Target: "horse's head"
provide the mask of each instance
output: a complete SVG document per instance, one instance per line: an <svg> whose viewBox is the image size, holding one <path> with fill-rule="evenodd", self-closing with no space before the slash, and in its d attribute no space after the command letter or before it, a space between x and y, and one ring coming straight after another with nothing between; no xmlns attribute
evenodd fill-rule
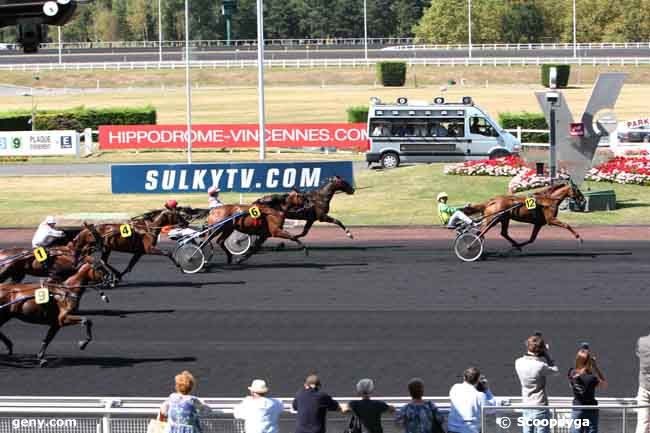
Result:
<svg viewBox="0 0 650 433"><path fill-rule="evenodd" d="M583 209L586 203L586 200L584 196L577 185L573 181L572 179L569 179L568 184L570 188L569 191L569 197L574 200L577 204L579 208Z"/></svg>
<svg viewBox="0 0 650 433"><path fill-rule="evenodd" d="M180 211L176 209L164 209L152 222L153 227L157 228L161 228L165 226L178 226L183 227L188 226L187 215Z"/></svg>
<svg viewBox="0 0 650 433"><path fill-rule="evenodd" d="M305 200L302 194L296 189L292 189L292 191L286 194L285 203L287 209L299 209L303 208L305 204Z"/></svg>
<svg viewBox="0 0 650 433"><path fill-rule="evenodd" d="M354 194L355 190L346 180L339 176L335 176L329 179L329 183L333 184L334 188L334 191L342 191L349 195Z"/></svg>

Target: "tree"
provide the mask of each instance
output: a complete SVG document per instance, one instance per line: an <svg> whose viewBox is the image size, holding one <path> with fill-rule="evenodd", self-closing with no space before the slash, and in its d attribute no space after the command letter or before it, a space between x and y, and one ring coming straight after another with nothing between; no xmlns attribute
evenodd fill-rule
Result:
<svg viewBox="0 0 650 433"><path fill-rule="evenodd" d="M481 44L498 43L503 41L502 18L507 7L502 0L472 0L472 43Z"/></svg>
<svg viewBox="0 0 650 433"><path fill-rule="evenodd" d="M395 36L402 37L412 37L413 35L414 27L422 17L424 12L425 8L429 6L429 1L421 0L397 0L393 2L392 9L395 21Z"/></svg>
<svg viewBox="0 0 650 433"><path fill-rule="evenodd" d="M234 39L255 39L257 36L256 0L238 0L238 12L233 16L232 25L232 35Z"/></svg>
<svg viewBox="0 0 650 433"><path fill-rule="evenodd" d="M544 33L545 22L542 10L534 3L530 1L523 2L514 4L507 8L502 17L502 28L504 41L510 43L530 43L539 42Z"/></svg>
<svg viewBox="0 0 650 433"><path fill-rule="evenodd" d="M451 44L464 43L468 40L467 21L467 7L465 2L453 2L451 6L447 0L431 0L430 6L424 13L418 24L414 26L413 31L415 36L420 42L436 44Z"/></svg>
<svg viewBox="0 0 650 433"><path fill-rule="evenodd" d="M126 20L131 34L138 40L149 40L149 30L148 26L149 20L149 2L146 0L129 0L128 5L128 14Z"/></svg>
<svg viewBox="0 0 650 433"><path fill-rule="evenodd" d="M622 13L619 21L612 26L610 31L619 35L617 39L624 41L638 42L639 41L647 41L650 37L650 23L647 19L650 14L650 0L623 0L621 6Z"/></svg>
<svg viewBox="0 0 650 433"><path fill-rule="evenodd" d="M577 36L578 42L600 42L616 40L620 40L621 36L620 30L623 16L621 3L598 0L576 0L577 32ZM572 12L565 17L566 23L564 37L565 40L572 40Z"/></svg>

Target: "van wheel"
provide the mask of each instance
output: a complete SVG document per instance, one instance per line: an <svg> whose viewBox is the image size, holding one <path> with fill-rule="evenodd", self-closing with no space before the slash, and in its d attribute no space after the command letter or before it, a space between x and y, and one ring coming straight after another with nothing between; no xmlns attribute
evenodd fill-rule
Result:
<svg viewBox="0 0 650 433"><path fill-rule="evenodd" d="M394 152L388 152L384 154L381 157L380 161L383 168L388 169L399 167L400 161L398 154Z"/></svg>
<svg viewBox="0 0 650 433"><path fill-rule="evenodd" d="M511 155L507 150L502 149L499 149L495 150L489 154L489 159L492 160L500 158L507 157Z"/></svg>

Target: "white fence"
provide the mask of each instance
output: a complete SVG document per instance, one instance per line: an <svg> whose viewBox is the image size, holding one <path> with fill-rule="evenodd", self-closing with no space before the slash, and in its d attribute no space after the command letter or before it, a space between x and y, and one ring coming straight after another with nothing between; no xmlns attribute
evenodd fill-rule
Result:
<svg viewBox="0 0 650 433"><path fill-rule="evenodd" d="M417 58L413 57L396 60L402 60L410 66L427 66L434 67L451 66L458 67L479 66L483 67L510 66L537 66L547 63L559 63L583 66L637 66L650 65L650 57L563 57L543 58L539 57L507 58ZM0 71L27 71L31 72L48 71L139 70L170 70L181 69L185 67L185 61L171 61L153 62L103 62L69 63L0 64ZM356 68L371 67L381 61L395 61L396 59L339 59L265 59L265 67L269 69L276 68ZM257 60L210 60L200 61L194 60L190 62L190 67L196 69L240 69L257 67Z"/></svg>

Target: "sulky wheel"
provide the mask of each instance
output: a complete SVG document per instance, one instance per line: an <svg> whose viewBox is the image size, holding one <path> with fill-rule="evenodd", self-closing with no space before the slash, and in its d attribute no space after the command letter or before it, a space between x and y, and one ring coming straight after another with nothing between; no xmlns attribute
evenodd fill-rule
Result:
<svg viewBox="0 0 650 433"><path fill-rule="evenodd" d="M252 244L252 240L250 235L240 232L235 230L225 241L225 246L230 253L234 255L242 255L246 253L250 248Z"/></svg>
<svg viewBox="0 0 650 433"><path fill-rule="evenodd" d="M473 262L480 258L483 252L483 239L475 233L471 232L466 232L459 235L454 242L454 251L458 258L466 262Z"/></svg>
<svg viewBox="0 0 650 433"><path fill-rule="evenodd" d="M203 267L205 263L205 257L202 250L197 246L192 243L187 243L179 246L174 252L174 258L177 263L185 273L192 274L200 271Z"/></svg>

